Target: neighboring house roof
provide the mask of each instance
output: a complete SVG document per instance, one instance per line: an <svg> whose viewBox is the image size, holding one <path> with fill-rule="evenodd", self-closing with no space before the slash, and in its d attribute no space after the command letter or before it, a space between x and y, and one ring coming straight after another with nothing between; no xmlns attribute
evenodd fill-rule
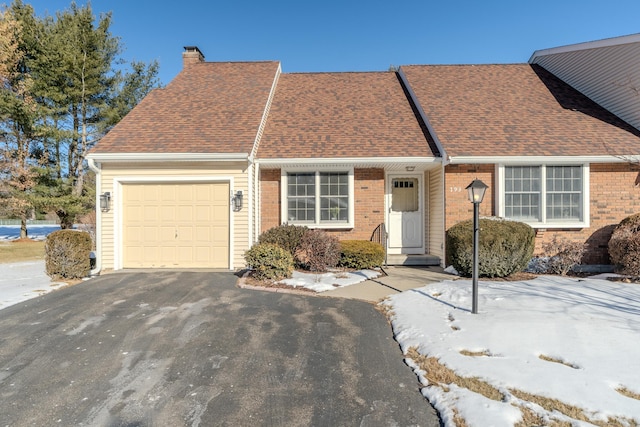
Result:
<svg viewBox="0 0 640 427"><path fill-rule="evenodd" d="M532 64L538 64L640 130L640 34L625 36L535 51L529 61Z"/></svg>
<svg viewBox="0 0 640 427"><path fill-rule="evenodd" d="M421 158L438 156L435 146L430 147L426 130L414 111L395 72L359 72L355 73L314 73L284 74L280 76L273 101L257 155L260 160L269 159L357 158L392 157L404 158L411 157Z"/></svg>
<svg viewBox="0 0 640 427"><path fill-rule="evenodd" d="M215 63L203 62L190 65L184 69L164 88L154 90L97 144L91 154L114 153L220 153L250 153L260 129L271 91L280 69L279 62L239 62Z"/></svg>
<svg viewBox="0 0 640 427"><path fill-rule="evenodd" d="M449 161L455 157L538 156L598 156L631 155L640 153L640 132L539 66L526 64L504 64L500 65L402 66L399 71L409 84L435 138L443 146Z"/></svg>

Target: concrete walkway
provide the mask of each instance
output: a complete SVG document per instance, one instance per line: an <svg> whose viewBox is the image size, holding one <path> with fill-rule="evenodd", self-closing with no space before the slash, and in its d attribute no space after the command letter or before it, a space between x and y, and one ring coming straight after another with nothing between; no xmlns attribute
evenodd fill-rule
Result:
<svg viewBox="0 0 640 427"><path fill-rule="evenodd" d="M442 268L438 267L394 266L388 266L383 269L388 274L386 276L352 285L321 293L320 296L338 297L343 298L356 299L371 302L377 302L390 295L429 284L446 280L454 280L459 277L450 274L444 273Z"/></svg>

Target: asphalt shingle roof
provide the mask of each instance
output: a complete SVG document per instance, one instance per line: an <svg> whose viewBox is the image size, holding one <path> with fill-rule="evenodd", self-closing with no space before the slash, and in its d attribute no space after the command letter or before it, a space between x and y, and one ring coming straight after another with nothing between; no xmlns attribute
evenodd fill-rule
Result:
<svg viewBox="0 0 640 427"><path fill-rule="evenodd" d="M640 132L537 65L521 64L503 64L499 65L422 65L402 66L401 71L405 75L437 137L450 157L463 156L587 156L640 154Z"/></svg>
<svg viewBox="0 0 640 427"><path fill-rule="evenodd" d="M251 153L273 83L279 68L279 62L244 62L214 63L204 62L191 65L182 71L164 88L154 90L97 144L92 152L96 153Z"/></svg>
<svg viewBox="0 0 640 427"><path fill-rule="evenodd" d="M392 72L314 73L284 74L280 76L275 95L256 157L263 159L276 158L320 158L434 156L429 143L396 74Z"/></svg>

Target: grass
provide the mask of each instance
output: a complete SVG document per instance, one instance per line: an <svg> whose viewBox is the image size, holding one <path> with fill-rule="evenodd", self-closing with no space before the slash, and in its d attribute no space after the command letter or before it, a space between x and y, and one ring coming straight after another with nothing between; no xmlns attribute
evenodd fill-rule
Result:
<svg viewBox="0 0 640 427"><path fill-rule="evenodd" d="M580 367L579 366L565 361L561 359L556 358L544 355L545 354L540 354L538 357L542 360L560 364L574 369L580 369Z"/></svg>
<svg viewBox="0 0 640 427"><path fill-rule="evenodd" d="M534 403L538 405L547 411L552 412L556 411L564 415L573 419L590 423L602 427L639 427L635 420L622 417L610 417L605 421L595 420L589 417L582 409L555 399L529 393L515 389L508 390L516 397L522 400Z"/></svg>
<svg viewBox="0 0 640 427"><path fill-rule="evenodd" d="M625 396L633 399L640 400L640 394L632 391L627 388L623 386L616 388L616 391L621 394Z"/></svg>
<svg viewBox="0 0 640 427"><path fill-rule="evenodd" d="M439 362L438 358L432 357L428 357L420 354L417 349L412 347L407 351L407 356L415 361L425 373L425 375L431 384L435 384L442 387L452 383L496 401L502 401L506 398L500 391L486 382L476 377L463 377L457 374L452 370Z"/></svg>
<svg viewBox="0 0 640 427"><path fill-rule="evenodd" d="M514 389L509 389L510 394L524 402L513 405L520 409L523 418L514 427L542 426L549 427L571 427L573 423L563 420L556 419L552 414L557 411L567 417L602 427L640 427L635 420L623 417L611 417L604 421L591 419L581 408L563 402L559 400ZM437 358L421 355L414 346L407 350L407 357L411 358L424 372L430 386L438 387L447 392L451 383L496 401L506 401L506 396L496 388L488 383L476 377L462 377L443 364ZM547 420L527 407L532 403L539 406L547 412ZM466 426L465 420L461 417L456 408L452 408L456 425ZM616 390L620 393L635 399L640 398L638 394L622 387ZM471 356L486 356L485 352L471 352L463 350L459 353ZM564 363L553 358L543 359L558 363Z"/></svg>
<svg viewBox="0 0 640 427"><path fill-rule="evenodd" d="M28 239L26 240L18 240L14 241L0 242L0 263L9 263L39 260L43 260L45 255L44 248L45 241L36 241Z"/></svg>

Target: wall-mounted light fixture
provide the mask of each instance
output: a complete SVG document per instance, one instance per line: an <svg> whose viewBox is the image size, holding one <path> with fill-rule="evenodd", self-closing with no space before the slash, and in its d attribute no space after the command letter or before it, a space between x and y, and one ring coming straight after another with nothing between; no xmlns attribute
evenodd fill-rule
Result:
<svg viewBox="0 0 640 427"><path fill-rule="evenodd" d="M243 192L240 190L235 193L235 194L232 198L232 207L234 212L237 212L241 210L243 206Z"/></svg>
<svg viewBox="0 0 640 427"><path fill-rule="evenodd" d="M101 211L106 212L110 210L110 203L111 197L110 192L106 192L100 195L100 207Z"/></svg>

